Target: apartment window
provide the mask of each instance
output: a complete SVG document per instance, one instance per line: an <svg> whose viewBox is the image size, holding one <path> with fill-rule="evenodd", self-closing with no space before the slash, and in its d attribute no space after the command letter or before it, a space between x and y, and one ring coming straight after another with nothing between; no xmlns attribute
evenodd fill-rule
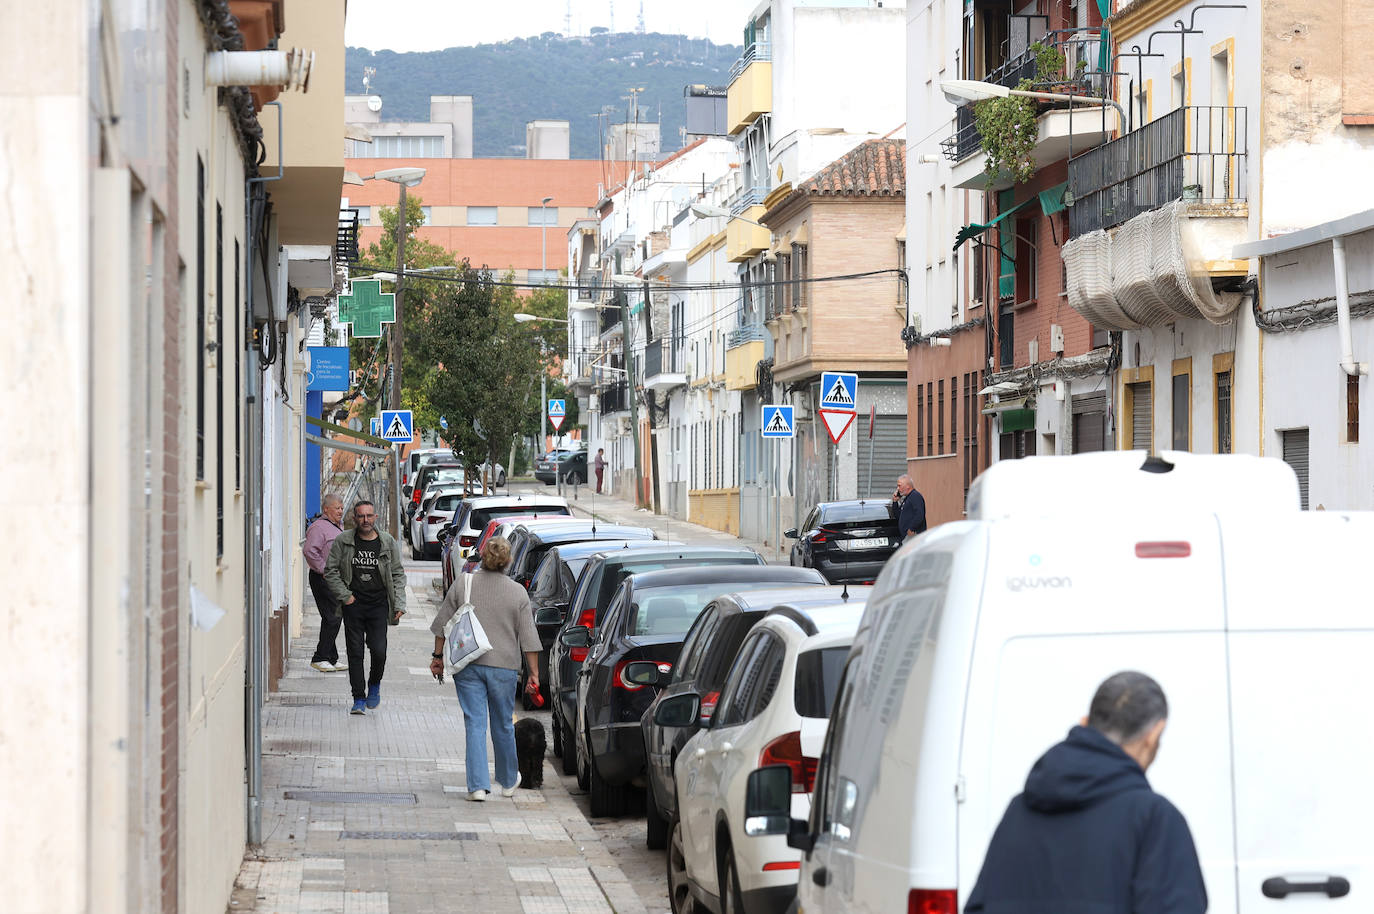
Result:
<svg viewBox="0 0 1374 914"><path fill-rule="evenodd" d="M1171 76L1171 111L1183 107L1186 103L1186 67L1177 64L1177 70Z"/></svg>
<svg viewBox="0 0 1374 914"><path fill-rule="evenodd" d="M1107 425L1106 392L1074 396L1071 403L1072 415L1072 453L1079 453L1103 451L1107 449Z"/></svg>
<svg viewBox="0 0 1374 914"><path fill-rule="evenodd" d="M370 206L358 206L352 207L357 213L359 225L366 226L372 224L372 207Z"/></svg>
<svg viewBox="0 0 1374 914"><path fill-rule="evenodd" d="M917 429L916 442L916 456L920 457L925 456L925 430L924 385L917 384L916 391Z"/></svg>
<svg viewBox="0 0 1374 914"><path fill-rule="evenodd" d="M497 226L497 206L467 206L466 211L466 221L468 226Z"/></svg>
<svg viewBox="0 0 1374 914"><path fill-rule="evenodd" d="M926 382L925 387L927 424L926 431L926 455L935 455L934 444L934 387L933 382Z"/></svg>
<svg viewBox="0 0 1374 914"><path fill-rule="evenodd" d="M950 420L949 437L950 453L955 453L957 449L957 438L958 392L957 377L951 377L949 383L949 412Z"/></svg>
<svg viewBox="0 0 1374 914"><path fill-rule="evenodd" d="M1016 221L1015 256L1015 300L1018 305L1033 302L1037 299L1038 287L1037 262L1036 250L1037 246L1037 219L1021 219Z"/></svg>
<svg viewBox="0 0 1374 914"><path fill-rule="evenodd" d="M1358 375L1347 375L1346 382L1346 430L1345 437L1346 443L1357 443L1359 439L1359 383L1360 379Z"/></svg>
<svg viewBox="0 0 1374 914"><path fill-rule="evenodd" d="M998 367L1004 369L1012 367L1014 363L1014 332L1015 314L1011 305L1002 305L998 320Z"/></svg>
<svg viewBox="0 0 1374 914"><path fill-rule="evenodd" d="M205 399L206 395L205 382L206 325L207 321L205 246L206 242L205 168L203 158L197 156L196 292L197 310L196 333L196 445L195 470L197 480L205 480Z"/></svg>
<svg viewBox="0 0 1374 914"><path fill-rule="evenodd" d="M1174 450L1187 451L1191 450L1191 384L1190 359L1182 359L1175 362L1172 373L1171 402L1172 446Z"/></svg>
<svg viewBox="0 0 1374 914"><path fill-rule="evenodd" d="M527 210L528 226L556 226L558 222L558 214L557 207L549 207L529 206Z"/></svg>
<svg viewBox="0 0 1374 914"><path fill-rule="evenodd" d="M430 206L421 206L422 220L422 225L432 225L432 210Z"/></svg>
<svg viewBox="0 0 1374 914"><path fill-rule="evenodd" d="M355 148L367 150L362 157L375 158L446 158L445 138L441 136L374 136L372 144L355 144Z"/></svg>
<svg viewBox="0 0 1374 914"><path fill-rule="evenodd" d="M777 291L779 306L779 313L785 313L793 311L795 307L793 297L794 293L793 276L791 270L791 256L779 254L776 259L775 266L777 278L781 284Z"/></svg>
<svg viewBox="0 0 1374 914"><path fill-rule="evenodd" d="M938 383L937 401L938 405L937 434L937 445L938 449L937 453L943 455L945 452L945 439L944 435L945 419L945 383L942 378Z"/></svg>
<svg viewBox="0 0 1374 914"><path fill-rule="evenodd" d="M984 274L985 266L984 248L982 244L974 243L971 250L970 265L972 276L972 286L971 297L975 306L980 305L984 299L985 291L985 278Z"/></svg>
<svg viewBox="0 0 1374 914"><path fill-rule="evenodd" d="M999 460L1019 459L1036 454L1035 428L1030 428L1004 433L999 436Z"/></svg>
<svg viewBox="0 0 1374 914"><path fill-rule="evenodd" d="M897 285L897 299L896 306L904 315L908 315L908 299L909 295L908 282L905 278L907 262L906 245L905 239L896 241L897 249L897 268L902 272Z"/></svg>
<svg viewBox="0 0 1374 914"><path fill-rule="evenodd" d="M794 244L792 246L792 263L793 277L796 282L793 293L793 305L794 309L806 307L808 303L807 286L806 281L809 275L808 254L808 248L806 244Z"/></svg>
<svg viewBox="0 0 1374 914"><path fill-rule="evenodd" d="M1152 451L1152 442L1153 407L1152 400L1152 381L1143 381L1127 385L1131 401L1131 449Z"/></svg>
<svg viewBox="0 0 1374 914"><path fill-rule="evenodd" d="M1217 431L1215 444L1217 453L1226 454L1232 453L1232 371L1228 369L1215 373L1215 402Z"/></svg>
<svg viewBox="0 0 1374 914"><path fill-rule="evenodd" d="M224 266L223 212L221 205L216 204L216 238L215 315L216 339L215 359L216 381L216 480L217 511L216 530L217 558L224 556L225 498L225 487L224 380L224 368L225 356L223 324Z"/></svg>
<svg viewBox="0 0 1374 914"><path fill-rule="evenodd" d="M1309 505L1309 431L1306 427L1298 429L1281 431L1282 459L1291 466L1298 480L1300 495L1301 509L1307 510Z"/></svg>

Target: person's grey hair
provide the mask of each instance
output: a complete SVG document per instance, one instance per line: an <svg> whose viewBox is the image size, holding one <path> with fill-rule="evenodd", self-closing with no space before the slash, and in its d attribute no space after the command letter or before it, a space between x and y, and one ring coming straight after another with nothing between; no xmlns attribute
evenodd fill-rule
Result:
<svg viewBox="0 0 1374 914"><path fill-rule="evenodd" d="M330 507L343 504L343 500L341 496L337 494L332 493L324 496L322 500L322 507Z"/></svg>
<svg viewBox="0 0 1374 914"><path fill-rule="evenodd" d="M896 481L899 483L904 481L908 484L914 486L914 482L909 474L901 474Z"/></svg>
<svg viewBox="0 0 1374 914"><path fill-rule="evenodd" d="M1150 676L1134 671L1124 671L1113 675L1101 683L1092 699L1088 717L1088 726L1099 731L1118 746L1128 744L1144 736L1157 722L1168 719L1167 699L1160 685Z"/></svg>
<svg viewBox="0 0 1374 914"><path fill-rule="evenodd" d="M482 569L489 571L502 571L508 566L511 560L511 550L509 542L504 536L493 536L483 545L480 555L480 565Z"/></svg>

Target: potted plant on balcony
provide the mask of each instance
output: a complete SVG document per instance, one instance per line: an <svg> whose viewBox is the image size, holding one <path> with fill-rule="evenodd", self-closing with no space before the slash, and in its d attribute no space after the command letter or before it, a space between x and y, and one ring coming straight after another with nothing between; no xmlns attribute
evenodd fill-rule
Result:
<svg viewBox="0 0 1374 914"><path fill-rule="evenodd" d="M1037 168L1032 156L1038 133L1035 104L1032 100L1018 95L988 99L975 103L973 109L976 129L981 137L983 149L986 154L985 170L990 186L1002 172L1009 173L1014 184L1029 181ZM1017 89L1030 89L1031 80L1022 80Z"/></svg>

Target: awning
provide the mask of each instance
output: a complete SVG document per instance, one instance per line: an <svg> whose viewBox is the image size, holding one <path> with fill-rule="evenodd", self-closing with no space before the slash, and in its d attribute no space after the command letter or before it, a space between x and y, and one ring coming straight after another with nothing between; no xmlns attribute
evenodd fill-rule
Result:
<svg viewBox="0 0 1374 914"><path fill-rule="evenodd" d="M987 223L972 223L961 228L956 235L953 249L957 250L962 243L974 238L997 225L1002 220L1028 205L1039 200L1039 196L1033 196L1028 199L1002 212Z"/></svg>
<svg viewBox="0 0 1374 914"><path fill-rule="evenodd" d="M1025 409L1028 405L1029 396L1021 396L1001 399L997 402L987 404L981 410L982 415L994 415L1011 410Z"/></svg>
<svg viewBox="0 0 1374 914"><path fill-rule="evenodd" d="M1056 186L1040 192L1037 196L1040 202L1042 211L1045 215L1052 215L1066 209L1064 197L1068 187L1067 181Z"/></svg>

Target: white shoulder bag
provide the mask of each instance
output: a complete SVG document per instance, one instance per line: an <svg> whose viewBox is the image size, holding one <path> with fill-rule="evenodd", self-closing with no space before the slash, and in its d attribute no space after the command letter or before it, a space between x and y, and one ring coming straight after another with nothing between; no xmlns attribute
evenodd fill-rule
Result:
<svg viewBox="0 0 1374 914"><path fill-rule="evenodd" d="M491 644L476 615L471 600L472 574L463 574L464 601L445 626L444 666L450 675L455 674L491 650Z"/></svg>

